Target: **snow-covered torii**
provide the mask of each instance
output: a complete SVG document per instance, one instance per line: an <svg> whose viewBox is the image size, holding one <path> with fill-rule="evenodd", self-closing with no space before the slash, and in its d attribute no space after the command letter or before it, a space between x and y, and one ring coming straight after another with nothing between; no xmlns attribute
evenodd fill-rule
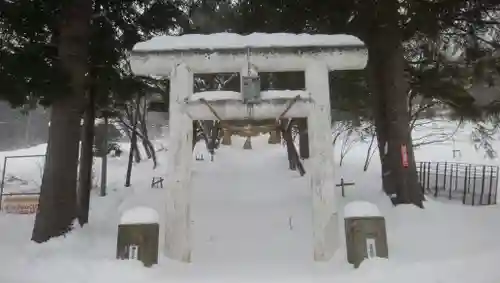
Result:
<svg viewBox="0 0 500 283"><path fill-rule="evenodd" d="M307 117L310 149L309 174L312 199L313 232L312 255L315 261L328 261L339 247L339 224L332 149L331 122L331 108L329 96L329 70L353 70L365 68L368 59L366 47L358 38L347 35L267 34L256 33L244 36L236 34L221 33L206 35L161 36L135 45L130 57L132 70L136 75L167 76L170 80L170 90L169 123L170 135L165 208L162 221L161 230L164 235L162 246L168 258L190 263L192 250L191 237L191 206L192 120L209 120L218 119L231 120L246 119L259 120L263 119ZM243 100L241 93L224 91L193 93L193 75L203 73L239 73L243 76L252 76L254 71L271 72L305 71L306 90L276 91L262 91L257 103L248 103ZM294 105L290 107L290 100L294 100ZM214 110L220 117L214 117Z"/></svg>

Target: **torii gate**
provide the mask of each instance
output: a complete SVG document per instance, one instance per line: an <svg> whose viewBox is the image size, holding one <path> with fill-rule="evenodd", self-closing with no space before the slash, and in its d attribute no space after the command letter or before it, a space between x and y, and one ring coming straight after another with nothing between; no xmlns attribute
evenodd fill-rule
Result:
<svg viewBox="0 0 500 283"><path fill-rule="evenodd" d="M312 196L313 216L313 255L315 261L328 261L339 247L339 224L332 149L331 122L331 108L329 96L329 70L352 70L365 68L368 56L364 43L352 35L263 34L256 33L244 36L236 34L221 33L208 35L162 36L136 45L131 53L130 60L132 71L137 75L150 76L167 76L170 80L170 91L169 122L170 136L165 206L161 227L164 237L162 245L168 258L185 262L191 262L191 219L190 208L192 152L192 120L215 120L213 110L224 120L262 119L285 118L307 117L310 149L309 184ZM305 71L306 90L284 91L262 91L258 102L246 103L239 92L211 92L193 93L193 74L240 72L242 78L255 75L256 71L270 72ZM296 100L291 108L290 100Z"/></svg>

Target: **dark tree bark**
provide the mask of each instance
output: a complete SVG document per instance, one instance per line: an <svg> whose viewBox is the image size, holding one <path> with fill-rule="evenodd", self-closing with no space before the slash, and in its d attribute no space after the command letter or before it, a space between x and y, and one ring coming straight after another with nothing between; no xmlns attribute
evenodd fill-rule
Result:
<svg viewBox="0 0 500 283"><path fill-rule="evenodd" d="M131 113L132 120L130 120L132 124L133 123L131 131L131 142L128 162L126 174L125 187L130 187L131 183L131 178L133 163L134 156L136 156L136 163L137 161L137 154L138 150L137 141L138 132L137 134L138 119L137 112L135 114ZM139 105L138 100L140 98L137 98L136 107L137 105L136 109L138 110Z"/></svg>
<svg viewBox="0 0 500 283"><path fill-rule="evenodd" d="M393 200L394 204L414 204L419 207L423 207L422 201L423 197L417 177L409 120L407 96L409 86L405 76L405 62L399 20L398 5L397 1L370 1L368 7L371 15L378 15L371 24L371 28L365 39L368 47L369 55L368 69L370 89L373 93L375 112L375 123L381 156L383 181L384 190L389 194L397 194ZM408 166L403 166L403 147L406 147L407 159Z"/></svg>
<svg viewBox="0 0 500 283"><path fill-rule="evenodd" d="M296 164L291 146L292 143L293 145L293 140L291 132L292 122L287 120L288 119L281 119L279 124L279 128L284 141L286 146L288 162L289 162L289 169L292 170L296 170Z"/></svg>
<svg viewBox="0 0 500 283"><path fill-rule="evenodd" d="M88 94L88 103L84 115L84 120L82 137L78 186L77 202L78 206L78 220L80 225L82 226L88 222L89 215L90 195L92 187L92 178L93 156L95 117L95 90L92 86Z"/></svg>
<svg viewBox="0 0 500 283"><path fill-rule="evenodd" d="M302 164L300 160L299 155L295 146L293 142L293 139L291 134L292 122L289 123L287 127L283 119L278 126L281 133L286 144L288 158L289 164L289 170L297 170L301 176L305 175L305 169Z"/></svg>
<svg viewBox="0 0 500 283"><path fill-rule="evenodd" d="M131 143L129 151L129 155L127 169L126 174L125 187L130 187L131 183L131 177L133 164L134 156L134 151L136 151L137 146L134 147L134 143L136 146L137 142L137 134L135 130L137 125L138 124L134 123L133 130L131 134Z"/></svg>
<svg viewBox="0 0 500 283"><path fill-rule="evenodd" d="M126 131L128 136L131 141L131 150L138 150L137 143L137 139L140 138L149 149L152 154L152 157L154 165L153 169L155 169L157 165L157 160L156 153L154 147L154 146L150 140L145 136L138 131L137 126L134 130L134 126L129 125L124 119L120 117L120 121L122 125L126 127L127 131ZM135 143L132 143L133 138L132 137L132 133L136 133Z"/></svg>
<svg viewBox="0 0 500 283"><path fill-rule="evenodd" d="M210 133L210 136L209 143L207 147L210 154L210 157L211 161L214 161L214 157L216 149L219 147L219 138L218 138L220 134L220 122L216 121L211 121L211 125L209 135Z"/></svg>
<svg viewBox="0 0 500 283"><path fill-rule="evenodd" d="M148 159L152 159L154 164L153 169L155 169L157 165L157 161L156 152L153 144L150 140L148 135L147 122L147 103L144 103L144 105L141 113L139 117L140 117L140 122L142 135L137 132L138 137L141 138L142 143L148 157Z"/></svg>
<svg viewBox="0 0 500 283"><path fill-rule="evenodd" d="M137 109L139 109L139 103L136 99L135 104L135 106L130 106L130 105L125 107L125 114L127 118L127 119L132 127L128 127L128 124L124 121L121 122L126 126L127 130L128 129L126 132L131 142L131 149L130 153L133 157L134 158L136 163L140 163L141 159L141 157L139 149L137 143L137 135L135 139L133 137L133 133L137 131L138 116ZM138 96L137 99L139 99Z"/></svg>
<svg viewBox="0 0 500 283"><path fill-rule="evenodd" d="M214 127L211 134L212 141L214 149L218 149L220 146L222 130L220 121L214 121Z"/></svg>
<svg viewBox="0 0 500 283"><path fill-rule="evenodd" d="M310 155L309 148L308 128L307 127L307 118L299 118L301 119L297 119L299 130L299 149L300 157L303 159L308 159Z"/></svg>
<svg viewBox="0 0 500 283"><path fill-rule="evenodd" d="M195 147L197 142L198 128L198 122L193 120L192 123L193 127L191 128L193 128L192 132L193 136L192 143L192 149L194 150Z"/></svg>
<svg viewBox="0 0 500 283"><path fill-rule="evenodd" d="M291 131L285 130L283 133L283 138L286 144L287 153L289 164L289 169L291 170L295 170L297 169L296 162L292 147L294 147L292 138Z"/></svg>
<svg viewBox="0 0 500 283"><path fill-rule="evenodd" d="M142 133L142 144L144 148L148 159L152 158L154 154L154 148L151 148L147 141L148 140L147 119L146 117L147 113L147 103L143 103L143 108L139 111L140 108L138 109L137 116L140 120L139 119L140 124L140 128Z"/></svg>
<svg viewBox="0 0 500 283"><path fill-rule="evenodd" d="M131 145L133 149L133 153L134 159L136 163L140 163L142 160L141 154L139 150L139 147L137 141L138 141L137 137L137 133L135 130L131 135ZM138 127L134 128L137 129L137 128Z"/></svg>
<svg viewBox="0 0 500 283"><path fill-rule="evenodd" d="M63 5L59 33L58 50L61 64L68 74L71 91L67 96L54 102L51 109L51 123L49 129L49 136L46 155L47 154L42 181L40 199L32 235L32 240L39 243L64 234L70 230L77 213L76 194L79 144L80 136L80 124L86 89L86 75L88 71L88 46L90 34L90 21L92 13L92 0L75 0L70 3Z"/></svg>
<svg viewBox="0 0 500 283"><path fill-rule="evenodd" d="M213 125L210 132L210 148L211 148L215 151L218 147L218 136L219 138L221 128L220 127L219 122L215 121L213 121Z"/></svg>

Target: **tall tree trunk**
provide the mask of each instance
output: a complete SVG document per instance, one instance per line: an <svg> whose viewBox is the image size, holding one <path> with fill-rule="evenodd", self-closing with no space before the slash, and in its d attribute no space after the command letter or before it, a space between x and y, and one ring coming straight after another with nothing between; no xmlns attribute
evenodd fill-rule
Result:
<svg viewBox="0 0 500 283"><path fill-rule="evenodd" d="M289 161L289 169L292 170L296 170L297 166L296 167L296 162L293 151L292 147L293 145L293 140L291 132L291 122L287 125L285 121L283 120L281 121L282 135L286 145L288 161Z"/></svg>
<svg viewBox="0 0 500 283"><path fill-rule="evenodd" d="M71 91L67 96L53 103L51 110L51 119L44 171L42 179L40 200L32 235L32 240L41 243L70 231L77 212L76 205L76 193L81 116L86 88L86 75L88 71L88 47L90 32L90 21L92 13L92 0L75 0L63 6L59 34L58 50L61 64L68 74Z"/></svg>
<svg viewBox="0 0 500 283"><path fill-rule="evenodd" d="M375 150L373 150L373 145L376 135L377 134L373 133L370 142L369 147L368 147L363 168L363 171L366 172L368 168L374 153L375 153Z"/></svg>
<svg viewBox="0 0 500 283"><path fill-rule="evenodd" d="M153 161L153 168L154 170L157 166L157 158L155 149L153 143L146 137L142 137L143 141L145 142L146 146L148 146L151 153L151 157Z"/></svg>
<svg viewBox="0 0 500 283"><path fill-rule="evenodd" d="M213 153L215 153L215 149L219 148L217 143L220 130L220 127L217 121L212 121L213 125L210 132L210 143L212 144L209 146L213 149Z"/></svg>
<svg viewBox="0 0 500 283"><path fill-rule="evenodd" d="M147 159L151 159L154 153L152 152L150 147L146 140L142 139L141 138L141 142L146 153Z"/></svg>
<svg viewBox="0 0 500 283"><path fill-rule="evenodd" d="M376 1L371 13L376 13L377 18L373 24L367 37L367 43L369 55L368 65L370 89L374 93L375 104L375 121L383 170L383 183L385 191L389 193L396 193L395 204L404 203L411 203L423 208L423 197L417 177L409 120L407 94L409 86L405 76L405 66L404 51L402 45L399 24L398 1ZM406 162L407 166L402 164Z"/></svg>
<svg viewBox="0 0 500 283"><path fill-rule="evenodd" d="M143 139L141 139L141 142L146 153L147 159L152 159L154 153L151 148L150 145L151 144L148 144L147 140Z"/></svg>
<svg viewBox="0 0 500 283"><path fill-rule="evenodd" d="M126 128L126 132L131 142L130 149L130 154L128 155L132 156L132 161L134 157L137 158L136 151L138 151L137 140L139 137L143 142L144 146L147 147L152 154L151 158L152 158L154 164L154 168L152 169L155 169L157 165L157 160L156 153L154 147L154 146L147 136L145 136L138 131L137 128L137 124L134 131L134 126L135 124L133 121L129 122L133 125L132 126L127 123L123 118L119 118L122 125ZM132 132L136 134L135 141L133 138ZM139 161L135 160L138 162L140 161L140 155L139 157Z"/></svg>
<svg viewBox="0 0 500 283"><path fill-rule="evenodd" d="M107 169L108 147L108 142L109 124L108 115L109 115L107 111L104 111L104 137L102 146L103 154L102 156L101 173L100 196L105 196L106 194L107 180Z"/></svg>
<svg viewBox="0 0 500 283"><path fill-rule="evenodd" d="M296 162L295 158L293 154L293 148L292 150L293 142L290 132L287 131L283 133L283 137L285 141L286 145L287 153L289 164L289 169L292 170L296 170Z"/></svg>
<svg viewBox="0 0 500 283"><path fill-rule="evenodd" d="M131 145L132 149L133 147L133 153L134 159L136 163L140 163L142 159L141 154L139 150L139 147L137 141L137 134L138 133L134 132L132 134Z"/></svg>
<svg viewBox="0 0 500 283"><path fill-rule="evenodd" d="M92 178L93 156L94 137L95 117L95 90L93 86L88 94L88 104L84 114L84 118L82 138L80 160L78 184L78 192L77 196L78 200L78 220L80 225L82 226L88 222L90 198L90 194L92 187Z"/></svg>
<svg viewBox="0 0 500 283"><path fill-rule="evenodd" d="M194 120L192 122L193 127L192 127L193 129L192 131L193 133L192 146L193 152L196 145L197 141L198 127L198 122Z"/></svg>
<svg viewBox="0 0 500 283"><path fill-rule="evenodd" d="M133 127L135 129L134 130L131 135L132 135L130 148L129 153L128 163L127 167L125 185L123 186L128 187L130 187L131 183L131 177L133 164L134 156L134 151L136 151L137 146L134 147L134 143L135 145L137 140L137 135L135 131L136 125L135 123Z"/></svg>
<svg viewBox="0 0 500 283"><path fill-rule="evenodd" d="M303 159L308 159L310 155L309 148L308 128L307 127L307 118L299 118L301 119L297 119L298 123L299 131L299 149L300 157Z"/></svg>
<svg viewBox="0 0 500 283"><path fill-rule="evenodd" d="M26 114L25 132L25 136L24 138L26 147L30 147L31 143L31 138L30 134L31 124L32 109L28 109L27 113Z"/></svg>
<svg viewBox="0 0 500 283"><path fill-rule="evenodd" d="M133 111L132 114L133 127L131 135L131 146L133 149L131 152L133 153L134 159L136 163L140 163L142 158L141 159L141 155L138 144L137 132L139 120L139 111L138 109L139 103L138 101L136 105L136 109L135 114Z"/></svg>
<svg viewBox="0 0 500 283"><path fill-rule="evenodd" d="M140 140L142 140L142 144L145 151L148 159L151 159L154 153L152 150L154 151L154 147L153 150L148 143L147 141L148 137L147 122L147 102L145 98L144 97L144 101L143 105L142 110L137 112L137 117L139 117L140 121L141 130L143 138Z"/></svg>
<svg viewBox="0 0 500 283"><path fill-rule="evenodd" d="M141 157L139 149L137 143L137 134L135 140L133 137L133 133L137 131L138 117L138 110L140 106L139 97L137 95L134 105L129 105L125 108L125 112L127 119L132 127L127 127L126 121L122 121L125 125L128 131L126 132L131 142L131 149L129 153L134 158L136 163L140 163Z"/></svg>
<svg viewBox="0 0 500 283"><path fill-rule="evenodd" d="M375 101L374 105L375 113L375 128L380 159L381 163L382 184L384 192L388 195L396 194L396 185L393 178L390 178L391 173L390 160L390 156L393 152L388 152L388 135L386 123L386 107L385 102L377 97L374 97ZM376 70L370 70L370 77L376 74ZM371 84L373 86L379 83L375 82ZM370 80L377 80L377 78L373 78ZM371 69L372 65L367 67Z"/></svg>
<svg viewBox="0 0 500 283"><path fill-rule="evenodd" d="M213 144L214 149L218 149L220 147L220 143L221 139L220 140L222 128L221 127L220 121L214 121L214 127L212 131L211 136Z"/></svg>
<svg viewBox="0 0 500 283"><path fill-rule="evenodd" d="M131 178L133 163L133 161L134 155L137 163L137 155L138 151L137 140L137 132L138 120L137 111L135 114L135 119L134 117L134 113L132 112L131 114L132 120L130 120L133 124L131 131L131 142L128 162L126 174L125 187L130 187L131 183ZM138 108L140 103L136 103L136 111ZM139 97L137 97L138 101ZM139 159L140 161L140 156Z"/></svg>
<svg viewBox="0 0 500 283"><path fill-rule="evenodd" d="M292 122L292 120L289 124L287 128L286 125L282 119L282 124L278 125L281 133L286 144L288 158L289 164L289 169L293 170L297 170L301 176L305 175L306 172L304 167L300 160L299 155L294 144L293 139L291 134Z"/></svg>

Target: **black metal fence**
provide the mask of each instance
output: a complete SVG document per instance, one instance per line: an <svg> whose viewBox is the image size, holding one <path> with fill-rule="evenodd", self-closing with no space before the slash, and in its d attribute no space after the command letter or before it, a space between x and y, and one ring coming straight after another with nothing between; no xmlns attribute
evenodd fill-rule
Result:
<svg viewBox="0 0 500 283"><path fill-rule="evenodd" d="M435 197L445 197L451 200L457 200L469 205L489 205L496 204L499 170L499 166L485 165L479 165L463 163L447 162L417 162L417 169L419 181L425 194L431 195Z"/></svg>

